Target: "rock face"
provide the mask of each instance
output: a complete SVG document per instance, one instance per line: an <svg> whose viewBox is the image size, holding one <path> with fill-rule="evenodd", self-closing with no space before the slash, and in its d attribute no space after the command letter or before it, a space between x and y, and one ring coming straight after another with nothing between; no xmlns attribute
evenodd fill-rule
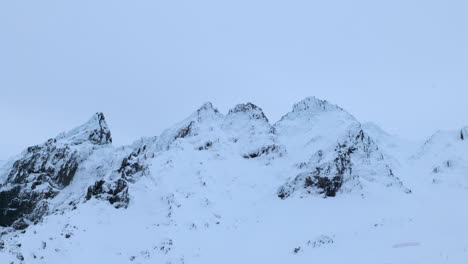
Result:
<svg viewBox="0 0 468 264"><path fill-rule="evenodd" d="M366 185L376 182L385 186L395 186L406 190L399 179L395 176L384 158L377 145L363 130L360 123L352 116L338 106L332 105L326 101L310 97L300 102L293 107L293 111L284 116L275 126L280 138L286 145L289 153L298 157L308 159L298 164L298 168L300 172L278 189L278 197L284 199L297 192L301 195L308 194L318 194L328 197L336 196L340 192L344 192L361 189Z"/></svg>
<svg viewBox="0 0 468 264"><path fill-rule="evenodd" d="M110 130L105 120L104 114L99 112L92 116L92 117L89 121L82 125L66 133L63 133L57 136L56 139L72 145L78 145L84 143L90 143L96 145L104 145L112 143L112 139Z"/></svg>
<svg viewBox="0 0 468 264"><path fill-rule="evenodd" d="M255 105L251 103L248 103L244 104L239 104L237 105L233 108L229 110L228 115L233 115L237 113L242 113L247 115L248 117L247 118L253 120L251 119L263 120L267 122L269 122L267 118L263 112L262 109Z"/></svg>
<svg viewBox="0 0 468 264"><path fill-rule="evenodd" d="M121 160L119 168L116 171L112 172L112 177L108 179L101 179L97 181L92 185L88 187L85 199L89 200L94 197L94 198L107 201L115 207L118 208L126 208L128 205L130 200L129 193L129 183L134 182L136 177L149 173L149 170L147 160L155 157L156 137L151 138L143 138L133 144L130 148L130 153L125 155L125 157Z"/></svg>
<svg viewBox="0 0 468 264"><path fill-rule="evenodd" d="M210 103L206 103L183 121L177 124L173 127L164 131L158 139L156 145L156 151L164 151L185 146L194 145L195 149L202 150L214 149L218 146L222 146L226 148L235 149L243 157L249 158L261 156L266 156L263 154L280 154L284 149L277 144L274 129L269 122L261 108L251 103L239 104L230 110L227 115L223 115Z"/></svg>
<svg viewBox="0 0 468 264"><path fill-rule="evenodd" d="M395 177L389 166L384 162L384 158L371 138L366 135L362 130L358 130L357 134L350 134L347 139L337 144L332 153L328 155L332 158L330 159L324 159L324 152L319 150L309 162L301 166L307 170L298 175L291 181L280 187L277 195L282 199L288 197L296 191L301 191L309 194L316 193L331 197L336 196L338 192L342 190L344 184L343 190L362 189L362 180L371 182L376 181L369 175L377 175L382 178L377 180L389 187L394 185L402 188L402 184L399 179Z"/></svg>
<svg viewBox="0 0 468 264"><path fill-rule="evenodd" d="M189 137L195 137L199 136L206 137L210 135L216 128L216 127L219 122L223 117L216 108L214 108L212 104L208 102L203 105L196 111L186 119L169 129L165 130L160 136L157 142L157 150L161 151L163 150L167 150L172 146L170 145L176 144L182 140Z"/></svg>
<svg viewBox="0 0 468 264"><path fill-rule="evenodd" d="M111 135L102 113L97 113L85 124L46 142L42 144L27 148L9 169L6 181L0 187L0 226L12 226L18 229L24 228L31 223L37 222L48 211L48 201L56 196L61 190L69 185L74 178L81 162L88 157L94 148L112 143Z"/></svg>
<svg viewBox="0 0 468 264"><path fill-rule="evenodd" d="M393 173L373 139L365 133L360 124L354 117L339 107L311 96L293 106L293 110L275 124L271 124L261 108L251 103L238 104L223 115L210 103L206 103L184 120L163 132L159 137L143 138L128 146L113 149L111 134L102 113L97 113L86 123L42 144L28 148L16 160L8 162L0 173L0 225L21 229L39 221L45 215L66 205L78 206L82 202L93 202L97 199L107 202L116 208L127 208L132 198L132 186L145 176L154 177L153 164L158 163L157 171L177 166L185 168L184 175L196 174L197 178L191 186L198 184L206 187L206 178L212 177L204 163L210 161L215 168L224 162L235 162L225 164L241 164L246 168L264 169L274 173L288 168L288 179L282 177L280 182L274 184L273 192L277 189L277 196L282 199L298 194L332 197L344 192L365 189L367 185L394 186L405 189ZM174 156L179 161L178 165L173 165ZM191 164L200 157L207 159ZM184 164L181 157L187 157ZM165 160L157 160L162 155ZM463 130L460 137L464 137ZM189 170L194 166L194 171Z"/></svg>

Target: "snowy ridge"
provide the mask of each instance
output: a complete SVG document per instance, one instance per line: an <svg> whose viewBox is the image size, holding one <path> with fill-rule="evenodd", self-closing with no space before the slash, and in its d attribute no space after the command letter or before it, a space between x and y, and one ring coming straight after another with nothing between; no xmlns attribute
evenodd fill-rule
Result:
<svg viewBox="0 0 468 264"><path fill-rule="evenodd" d="M192 136L196 136L202 134L211 134L215 128L214 129L213 125L218 123L223 117L216 108L215 109L211 103L206 103L200 107L200 108L187 118L181 122L163 132L160 136L157 145L157 149L160 151L169 149L172 143L173 143L179 139L181 139ZM204 126L205 123L208 126Z"/></svg>
<svg viewBox="0 0 468 264"><path fill-rule="evenodd" d="M99 112L92 116L92 117L89 121L82 125L66 133L63 133L54 138L59 141L65 141L69 144L73 144L77 145L88 141L94 144L100 145L112 143L112 139L111 135L110 130L105 120L104 114Z"/></svg>
<svg viewBox="0 0 468 264"><path fill-rule="evenodd" d="M412 157L413 166L416 166L427 176L426 179L436 183L446 182L456 186L463 186L468 189L468 183L466 180L466 173L468 170L468 142L465 137L467 129L465 128L453 131L438 131L435 133L420 146L417 151Z"/></svg>
<svg viewBox="0 0 468 264"><path fill-rule="evenodd" d="M102 113L96 113L86 124L49 140L43 144L30 147L25 150L15 162L9 163L11 167L2 178L6 179L0 186L0 210L1 218L0 225L12 226L17 229L23 229L32 223L37 223L49 210L49 200L57 196L59 192L71 183L81 163L85 161L96 149L111 143L111 135Z"/></svg>
<svg viewBox="0 0 468 264"><path fill-rule="evenodd" d="M309 97L294 106L293 111L284 116L275 126L276 131L287 147L289 153L303 160L298 166L302 171L294 178L279 189L278 194L282 199L288 197L297 190L307 193L318 192L328 196L335 196L337 192L344 191L361 190L365 181L367 185L374 182L379 182L386 186L397 186L405 189L400 181L394 174L390 167L386 162L376 143L364 131L360 123L351 115L341 108L314 97Z"/></svg>
<svg viewBox="0 0 468 264"><path fill-rule="evenodd" d="M299 263L321 262L338 263L354 262L365 263L440 263L448 257L461 260L466 256L468 215L462 210L453 211L433 193L442 193L455 204L467 198L466 189L467 127L457 131L437 133L417 150L374 125L362 125L357 119L340 107L314 97L309 97L296 104L276 124L271 124L261 108L251 103L238 104L223 115L210 103L206 103L182 121L163 132L160 136L141 138L129 146L113 147L110 130L102 113L97 113L86 123L43 144L31 147L5 164L0 171L0 230L0 263ZM452 215L451 225L462 238L453 243L453 229L436 241L428 234L442 219L433 216L436 207L438 216ZM417 251L394 251L408 246ZM405 158L411 151L413 159Z"/></svg>

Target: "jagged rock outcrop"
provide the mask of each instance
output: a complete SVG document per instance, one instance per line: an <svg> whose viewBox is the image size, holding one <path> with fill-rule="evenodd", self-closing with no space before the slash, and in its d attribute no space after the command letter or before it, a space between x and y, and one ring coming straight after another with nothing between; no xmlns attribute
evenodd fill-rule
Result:
<svg viewBox="0 0 468 264"><path fill-rule="evenodd" d="M253 152L248 153L243 155L243 158L247 159L251 159L260 157L266 155L276 154L281 157L285 151L281 146L275 145L267 145L269 146L264 146L257 150Z"/></svg>
<svg viewBox="0 0 468 264"><path fill-rule="evenodd" d="M241 153L241 156L246 159L253 159L263 157L273 158L282 156L286 153L286 149L278 142L274 127L270 124L268 119L261 108L251 103L237 104L234 108L230 109L223 122L222 127L223 131L235 142Z"/></svg>
<svg viewBox="0 0 468 264"><path fill-rule="evenodd" d="M101 200L105 200L117 208L126 208L130 200L129 193L129 183L135 182L135 177L144 175L149 173L147 161L155 157L155 150L157 138L153 137L151 138L143 138L134 143L131 147L130 153L123 158L118 169L112 173L112 177L108 179L101 179L97 181L92 185L88 187L85 199L89 200L94 197Z"/></svg>
<svg viewBox="0 0 468 264"><path fill-rule="evenodd" d="M304 194L311 194L315 193L330 197L335 196L338 192L356 190L361 190L365 184L376 182L384 186L396 186L406 191L401 182L393 173L376 144L363 130L360 123L352 116L338 106L332 105L325 101L310 97L300 102L293 107L293 111L284 116L275 126L279 136L286 144L289 152L293 155L309 157L308 161L300 163L298 167L300 173L278 188L278 197L284 199L296 192ZM308 155L303 152L312 153Z"/></svg>
<svg viewBox="0 0 468 264"><path fill-rule="evenodd" d="M82 125L73 129L66 133L63 133L57 136L56 139L72 145L78 145L82 143L91 143L95 145L104 145L112 143L112 139L110 130L105 120L104 114L99 112L92 116L92 117L89 121Z"/></svg>
<svg viewBox="0 0 468 264"><path fill-rule="evenodd" d="M164 131L157 141L157 151L163 151L176 148L185 144L193 145L193 149L202 150L208 150L218 146L223 146L235 150L241 156L247 158L251 158L273 154L277 156L282 154L286 151L282 146L277 143L274 129L263 112L261 108L251 103L239 104L228 111L228 114L223 115L210 103L206 103L183 121L171 128Z"/></svg>
<svg viewBox="0 0 468 264"><path fill-rule="evenodd" d="M235 107L229 110L228 115L232 115L238 113L242 113L247 114L248 118L248 119L252 119L263 120L267 122L269 122L267 118L263 112L261 108L249 102L250 103L240 104L236 105Z"/></svg>
<svg viewBox="0 0 468 264"><path fill-rule="evenodd" d="M116 208L127 207L129 202L128 186L128 182L125 177L121 177L114 181L110 181L100 180L93 185L88 188L86 196L86 200L93 198L91 197L96 197L97 199L106 200Z"/></svg>
<svg viewBox="0 0 468 264"><path fill-rule="evenodd" d="M343 184L345 178L349 179L352 178L352 164L350 155L357 149L352 146L348 146L339 144L335 150L337 156L333 161L329 161L317 166L310 172L302 172L291 181L280 187L278 191L278 197L284 199L289 196L298 189L303 189L308 193L317 192L326 196L333 197L340 189Z"/></svg>
<svg viewBox="0 0 468 264"><path fill-rule="evenodd" d="M170 148L172 144L177 144L179 141L189 137L195 137L199 135L204 136L209 136L216 128L219 122L223 117L215 107L209 102L203 105L196 111L186 119L169 129L165 130L158 139L157 146L157 150L161 151L166 150ZM208 141L209 139L205 140Z"/></svg>
<svg viewBox="0 0 468 264"><path fill-rule="evenodd" d="M235 134L235 133L249 136L261 134L266 135L270 134L274 134L274 129L270 124L268 119L261 108L251 103L247 103L243 104L238 104L233 108L228 111L228 113L224 119L222 126L225 131Z"/></svg>
<svg viewBox="0 0 468 264"><path fill-rule="evenodd" d="M60 191L71 183L79 167L80 163L92 153L94 149L111 143L111 135L102 113L96 113L87 123L68 132L49 140L43 144L27 148L12 165L8 170L6 181L0 185L0 226L12 226L18 229L26 228L29 223L37 222L48 211L48 200L57 196Z"/></svg>
<svg viewBox="0 0 468 264"><path fill-rule="evenodd" d="M117 208L125 208L129 205L132 185L145 175L150 175L151 164L163 153L171 153L164 164L171 164L171 155L197 155L217 161L233 159L237 162L248 162L249 166L269 166L279 159L282 167L300 163L291 169L291 178L278 189L278 196L283 199L297 192L310 194L315 193L329 197L334 196L341 192L364 188L368 184L376 182L384 186L398 186L404 188L385 160L376 143L363 130L360 123L351 115L339 107L313 97L309 97L293 106L293 110L272 126L261 108L251 103L239 104L223 115L210 103L206 103L187 118L173 127L164 131L159 137L143 138L132 145L120 148L106 148L113 140L102 113L97 113L85 124L37 146L30 147L16 159L0 179L5 179L0 188L0 225L21 228L38 221L51 210L49 201L60 198L60 204L75 204L93 199L105 200ZM73 195L62 195L64 188L73 188ZM76 174L84 178L76 184Z"/></svg>

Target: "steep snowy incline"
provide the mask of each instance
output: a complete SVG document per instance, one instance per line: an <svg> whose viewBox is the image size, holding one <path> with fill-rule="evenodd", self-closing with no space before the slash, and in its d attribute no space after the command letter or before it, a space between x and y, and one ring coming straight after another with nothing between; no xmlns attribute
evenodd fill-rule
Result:
<svg viewBox="0 0 468 264"><path fill-rule="evenodd" d="M110 132L102 114L97 114L87 123L41 145L32 147L6 164L1 172L0 203L8 203L9 207L0 214L1 221L11 220L0 227L0 263L48 263L178 263L347 263L459 263L468 257L468 213L461 209L468 196L467 189L429 183L433 179L423 172L416 178L409 169L432 168L431 161L464 160L466 156L466 130L433 137L410 162L401 157L401 142L377 127L363 125L342 108L311 96L294 105L292 111L272 126L260 107L250 103L236 105L225 114L220 113L211 103L207 103L183 120L156 137L141 138L129 146L112 147ZM32 212L16 210L18 202L33 201ZM15 188L38 196L37 200L9 192ZM400 176L411 183L412 193L399 180ZM454 170L443 170L447 177L453 176ZM460 178L467 169L459 165ZM66 173L58 173L64 167ZM21 216L12 222L13 216Z"/></svg>
<svg viewBox="0 0 468 264"><path fill-rule="evenodd" d="M215 140L210 137L215 137L219 132L219 126L223 116L210 102L206 103L186 119L172 127L164 131L160 136L157 143L157 150L162 151L167 150L172 147L172 148L177 147L179 142L186 138L191 138L195 137L197 140L201 138L207 142Z"/></svg>
<svg viewBox="0 0 468 264"><path fill-rule="evenodd" d="M421 142L417 141L413 141L405 139L393 134L388 133L376 124L371 122L367 122L362 125L363 130L375 141L383 155L385 159L400 178L403 176L401 170L406 166L409 159L416 151L420 146Z"/></svg>
<svg viewBox="0 0 468 264"><path fill-rule="evenodd" d="M431 136L416 152L409 161L410 166L414 168L417 182L429 182L433 184L445 183L457 187L468 188L468 180L467 176L468 166L468 142L467 138L468 132L468 128L465 127L456 131L438 131Z"/></svg>
<svg viewBox="0 0 468 264"><path fill-rule="evenodd" d="M12 167L6 168L6 174L1 178L5 180L0 187L0 226L12 226L18 229L23 229L32 223L37 223L49 209L49 201L58 195L60 191L71 183L81 163L85 160L96 150L111 144L112 138L102 113L96 113L87 123L68 132L49 140L43 144L29 147L13 161L8 163Z"/></svg>
<svg viewBox="0 0 468 264"><path fill-rule="evenodd" d="M408 192L386 162L376 143L364 131L360 123L351 115L339 107L313 97L309 97L293 106L293 110L274 125L280 140L286 146L289 156L295 161L300 172L279 189L278 195L282 198L286 198L296 192L303 194L320 193L326 196L334 196L339 192L345 192L365 190L367 185L371 185L375 182L387 187L394 186Z"/></svg>
<svg viewBox="0 0 468 264"><path fill-rule="evenodd" d="M194 148L200 151L208 150L212 148L221 152L236 153L247 158L254 158L264 154L275 153L279 153L284 150L279 146L275 145L275 137L273 128L269 123L261 108L258 107L251 103L237 105L224 116L210 103L206 103L191 115L183 121L168 129L162 133L157 142L157 150L160 152L177 148L181 149L190 148Z"/></svg>

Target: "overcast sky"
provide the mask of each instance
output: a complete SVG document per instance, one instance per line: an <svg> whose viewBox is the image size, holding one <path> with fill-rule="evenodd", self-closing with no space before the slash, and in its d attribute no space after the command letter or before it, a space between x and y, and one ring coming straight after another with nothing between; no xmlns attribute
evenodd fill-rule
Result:
<svg viewBox="0 0 468 264"><path fill-rule="evenodd" d="M0 160L16 154L26 147L43 141L84 122L96 111L104 111L113 134L115 145L126 144L141 136L157 135L164 129L181 120L208 100L224 112L237 103L250 101L262 107L273 123L291 109L292 104L307 96L314 95L342 106L362 121L374 121L388 131L413 139L423 139L438 129L455 129L468 124L468 1L407 1L380 1L244 0L226 1L212 0L144 1L100 0L60 1L17 0L0 2Z"/></svg>

